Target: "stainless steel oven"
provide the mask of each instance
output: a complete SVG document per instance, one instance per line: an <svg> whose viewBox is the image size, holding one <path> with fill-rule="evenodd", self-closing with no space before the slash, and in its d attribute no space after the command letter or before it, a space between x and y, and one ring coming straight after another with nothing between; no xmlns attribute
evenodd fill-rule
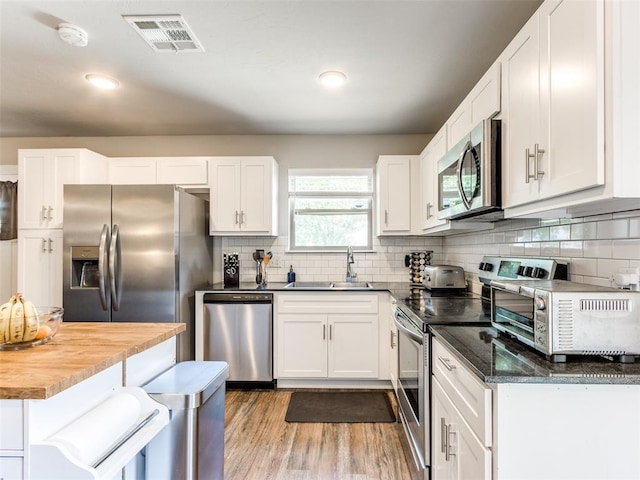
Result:
<svg viewBox="0 0 640 480"><path fill-rule="evenodd" d="M424 359L428 353L425 348L425 337L422 330L422 326L399 308L395 309L394 322L398 330L398 409L401 421L406 432L414 459L419 470L425 470L425 462L429 462L428 413L428 375L427 368L428 362Z"/></svg>

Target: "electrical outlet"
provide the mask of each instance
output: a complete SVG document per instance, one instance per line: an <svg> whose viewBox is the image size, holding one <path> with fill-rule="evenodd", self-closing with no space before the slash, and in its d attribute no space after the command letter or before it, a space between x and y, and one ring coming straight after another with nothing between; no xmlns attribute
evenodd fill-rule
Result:
<svg viewBox="0 0 640 480"><path fill-rule="evenodd" d="M620 288L625 288L635 290L640 290L640 269L636 267L630 267L628 268L620 268L618 273L612 275L612 281Z"/></svg>

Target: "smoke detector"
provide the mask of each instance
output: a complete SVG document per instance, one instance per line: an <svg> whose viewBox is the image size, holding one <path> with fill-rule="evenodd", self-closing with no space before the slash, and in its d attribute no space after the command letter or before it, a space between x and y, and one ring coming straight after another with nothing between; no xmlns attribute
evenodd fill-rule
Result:
<svg viewBox="0 0 640 480"><path fill-rule="evenodd" d="M133 15L124 15L123 17L154 51L163 53L166 52L204 52L204 48L181 15L155 15L151 16Z"/></svg>
<svg viewBox="0 0 640 480"><path fill-rule="evenodd" d="M86 31L79 27L68 23L62 23L58 25L58 33L60 38L66 43L70 45L74 46L85 47L88 43L88 35Z"/></svg>

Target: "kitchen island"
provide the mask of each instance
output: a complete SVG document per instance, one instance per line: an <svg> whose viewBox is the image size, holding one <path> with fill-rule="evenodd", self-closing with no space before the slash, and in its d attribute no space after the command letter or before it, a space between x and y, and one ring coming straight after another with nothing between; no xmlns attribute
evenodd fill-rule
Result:
<svg viewBox="0 0 640 480"><path fill-rule="evenodd" d="M36 473L42 462L37 445L44 443L54 434L121 391L141 386L176 362L176 336L187 329L184 324L158 323L63 323L54 338L46 344L23 350L0 352L0 470L4 480L40 478ZM141 459L134 458L139 449L133 452L130 447L128 452L120 453L120 460L126 458L133 459L127 467L130 471L127 478L135 478ZM99 426L91 437L99 437ZM105 467L110 472L115 461ZM51 469L50 478L57 478ZM118 477L122 474L117 471L114 475ZM105 418L106 423L114 419Z"/></svg>

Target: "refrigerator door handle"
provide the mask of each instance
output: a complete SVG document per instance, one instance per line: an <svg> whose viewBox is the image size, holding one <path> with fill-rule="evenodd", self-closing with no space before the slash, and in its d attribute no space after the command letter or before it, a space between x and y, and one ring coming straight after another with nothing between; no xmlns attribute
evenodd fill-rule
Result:
<svg viewBox="0 0 640 480"><path fill-rule="evenodd" d="M107 303L106 287L107 265L105 265L107 262L108 245L107 245L109 238L109 226L104 223L100 237L98 267L99 273L99 293L101 305L103 310L106 311L108 306Z"/></svg>
<svg viewBox="0 0 640 480"><path fill-rule="evenodd" d="M116 223L113 227L109 249L109 268L112 303L112 309L118 312L120 303L122 284L121 248L121 242L119 232L119 227Z"/></svg>

